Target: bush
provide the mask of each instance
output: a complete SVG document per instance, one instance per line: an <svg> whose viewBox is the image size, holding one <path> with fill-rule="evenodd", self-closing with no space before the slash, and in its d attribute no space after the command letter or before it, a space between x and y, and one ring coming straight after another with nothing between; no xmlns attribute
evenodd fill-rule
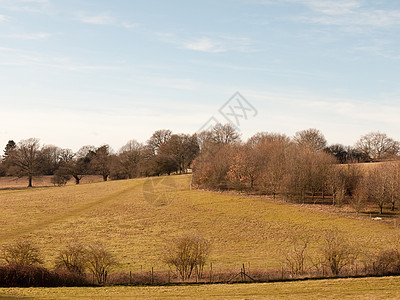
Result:
<svg viewBox="0 0 400 300"><path fill-rule="evenodd" d="M88 268L92 273L96 279L98 284L103 285L107 283L107 279L110 272L117 264L117 262L110 252L104 248L104 247L101 243L90 245L87 251L87 264Z"/></svg>
<svg viewBox="0 0 400 300"><path fill-rule="evenodd" d="M63 186L67 184L67 182L71 179L71 175L61 174L56 173L51 179L51 183L55 184L53 185Z"/></svg>
<svg viewBox="0 0 400 300"><path fill-rule="evenodd" d="M33 265L42 263L42 259L40 258L40 254L39 249L34 246L28 241L20 240L12 244L5 246L3 250L3 258L7 264L12 265Z"/></svg>
<svg viewBox="0 0 400 300"><path fill-rule="evenodd" d="M341 270L345 267L354 263L358 254L355 248L351 247L348 241L335 229L332 229L325 232L324 244L321 251L325 265L330 269L333 275L338 276Z"/></svg>
<svg viewBox="0 0 400 300"><path fill-rule="evenodd" d="M63 250L60 252L56 259L56 263L55 265L57 269L66 270L72 273L79 275L83 275L87 266L87 260L88 256L87 251L82 245L72 245Z"/></svg>
<svg viewBox="0 0 400 300"><path fill-rule="evenodd" d="M201 278L206 260L209 254L211 245L210 241L200 236L196 235L183 235L172 242L168 249L164 258L165 262L171 267L175 267L179 276L182 280L189 280L194 270L197 272L197 276Z"/></svg>
<svg viewBox="0 0 400 300"><path fill-rule="evenodd" d="M45 268L31 265L10 265L6 266L0 266L0 287L46 287L69 286L83 286L88 284L85 278L69 272L61 271L50 271Z"/></svg>
<svg viewBox="0 0 400 300"><path fill-rule="evenodd" d="M400 253L398 250L394 249L387 249L385 250L381 250L376 256L372 264L372 272L375 274L387 275L392 274L399 274L400 272Z"/></svg>

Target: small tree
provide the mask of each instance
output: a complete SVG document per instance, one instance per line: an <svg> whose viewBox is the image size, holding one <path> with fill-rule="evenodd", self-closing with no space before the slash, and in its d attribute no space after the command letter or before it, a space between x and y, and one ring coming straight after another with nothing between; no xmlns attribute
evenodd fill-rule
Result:
<svg viewBox="0 0 400 300"><path fill-rule="evenodd" d="M211 245L210 241L200 236L196 235L187 235L182 236L178 238L169 245L168 249L164 258L165 262L171 267L175 267L179 276L183 281L190 279L193 271L197 271L197 276L201 277L205 264L209 254Z"/></svg>
<svg viewBox="0 0 400 300"><path fill-rule="evenodd" d="M346 238L341 235L337 229L332 229L325 232L325 236L323 241L323 245L321 249L321 253L325 264L331 271L333 275L337 276L341 272L343 268L349 265L353 264L356 259L357 255L357 251L352 247L350 245Z"/></svg>
<svg viewBox="0 0 400 300"><path fill-rule="evenodd" d="M113 256L109 251L105 249L103 245L99 243L88 246L87 254L87 264L88 268L92 273L96 279L98 284L102 285L106 284L108 275L113 268L117 265L117 262Z"/></svg>
<svg viewBox="0 0 400 300"><path fill-rule="evenodd" d="M305 273L306 269L307 249L308 251L309 240L306 238L293 238L291 241L291 245L285 254L285 259L290 269L293 276L302 275Z"/></svg>
<svg viewBox="0 0 400 300"><path fill-rule="evenodd" d="M71 272L79 275L83 275L87 266L87 262L88 256L87 250L81 245L70 245L65 249L60 252L56 259L55 266L59 269L65 269Z"/></svg>
<svg viewBox="0 0 400 300"><path fill-rule="evenodd" d="M39 249L26 240L21 240L9 245L8 245L3 248L3 258L7 264L12 265L29 265L42 264L43 262L40 257L40 253Z"/></svg>

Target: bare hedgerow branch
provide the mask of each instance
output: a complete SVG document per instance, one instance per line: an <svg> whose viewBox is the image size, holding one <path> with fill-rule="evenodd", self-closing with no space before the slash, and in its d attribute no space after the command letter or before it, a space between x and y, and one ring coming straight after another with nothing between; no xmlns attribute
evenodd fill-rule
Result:
<svg viewBox="0 0 400 300"><path fill-rule="evenodd" d="M354 263L358 255L357 249L351 246L347 239L336 229L330 229L325 232L325 236L323 241L323 245L321 249L321 253L323 258L324 264L331 270L332 274L336 276L339 275L343 268L350 265Z"/></svg>
<svg viewBox="0 0 400 300"><path fill-rule="evenodd" d="M118 264L116 260L113 256L109 251L105 249L103 245L99 243L89 245L87 252L87 264L88 268L92 273L96 279L98 284L102 285L106 284L108 275L113 268Z"/></svg>
<svg viewBox="0 0 400 300"><path fill-rule="evenodd" d="M29 265L42 264L43 262L41 258L39 249L26 240L20 240L12 244L8 245L3 248L3 258L7 264L12 265Z"/></svg>
<svg viewBox="0 0 400 300"><path fill-rule="evenodd" d="M71 272L79 275L83 275L88 264L87 259L88 261L88 255L87 250L81 245L69 245L66 249L62 250L56 258L55 265L57 269L65 269Z"/></svg>
<svg viewBox="0 0 400 300"><path fill-rule="evenodd" d="M194 270L199 278L202 276L203 270L210 251L211 242L203 237L196 235L187 234L177 238L168 245L164 260L170 267L175 267L181 280L189 280Z"/></svg>

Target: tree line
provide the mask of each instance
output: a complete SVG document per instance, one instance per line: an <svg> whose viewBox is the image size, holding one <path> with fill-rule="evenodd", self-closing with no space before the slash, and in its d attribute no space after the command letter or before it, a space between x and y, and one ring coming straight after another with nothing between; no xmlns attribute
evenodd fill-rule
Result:
<svg viewBox="0 0 400 300"><path fill-rule="evenodd" d="M174 134L169 130L157 130L144 145L134 140L128 141L119 151L115 152L106 144L99 147L89 146L83 146L76 153L69 149L64 149L51 145L40 145L39 139L32 138L15 143L12 139L7 143L0 163L0 176L9 176L28 177L28 187L32 187L32 180L34 176L53 175L53 184L63 185L72 178L78 185L83 177L89 175L101 175L104 181L111 179L130 179L138 177L177 173L185 173L193 160L199 152L199 148L196 135Z"/></svg>
<svg viewBox="0 0 400 300"><path fill-rule="evenodd" d="M340 188L327 186L326 180L343 180L343 174L332 175L328 172L334 164L356 163L360 162L390 160L397 158L399 154L400 144L383 133L375 132L362 136L352 147L339 144L329 145L324 136L318 129L310 129L299 131L292 137L277 133L260 132L249 138L246 142L242 141L239 132L229 124L217 124L212 129L194 134L176 134L164 129L155 131L145 143L140 143L135 140L130 140L122 148L115 152L106 144L99 146L83 146L77 152L51 145L41 145L39 139L32 138L16 142L10 139L0 160L0 176L11 176L26 177L31 188L33 176L53 175L52 182L61 186L73 178L77 185L85 175L101 175L104 181L111 179L127 179L176 173L186 173L188 169L194 168L194 183L202 187L217 188L251 189L274 195L283 194L296 198L302 198L310 192L313 197L319 193L330 193L340 198Z"/></svg>
<svg viewBox="0 0 400 300"><path fill-rule="evenodd" d="M385 205L390 204L393 211L400 200L400 165L397 161L399 154L399 143L380 132L370 133L361 137L354 147L346 147L342 145L327 145L327 141L321 132L315 129L308 129L296 133L292 138L283 134L269 133L259 133L250 138L246 143L241 142L237 134L231 134L229 139L224 142L217 143L206 135L202 143L202 150L193 163L193 184L200 188L225 190L231 189L275 196L279 194L288 200L301 201L310 200L315 202L319 199L329 199L334 204L341 204L348 201L358 213L370 202L377 204L382 212ZM373 161L391 161L376 166L369 170L355 163Z"/></svg>

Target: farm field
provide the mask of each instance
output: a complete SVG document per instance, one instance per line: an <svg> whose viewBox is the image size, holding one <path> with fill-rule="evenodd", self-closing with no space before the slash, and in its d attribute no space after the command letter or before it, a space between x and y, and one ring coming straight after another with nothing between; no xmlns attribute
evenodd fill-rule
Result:
<svg viewBox="0 0 400 300"><path fill-rule="evenodd" d="M31 299L117 299L121 298L128 299L201 299L279 299L283 298L290 299L396 299L400 297L400 277L387 277L385 278L343 279L325 280L315 280L295 282L290 282L255 284L233 284L182 286L140 287L116 287L82 288L12 288L8 289L0 288L0 298L9 296L16 297L14 299L30 298Z"/></svg>
<svg viewBox="0 0 400 300"><path fill-rule="evenodd" d="M198 190L190 190L191 175L182 175L143 179L103 182L89 184L29 189L0 190L0 246L22 238L28 238L41 249L46 267L53 268L54 258L61 249L72 243L88 244L100 241L110 250L120 263L116 271L135 272L142 269L147 271L154 267L155 271L169 270L162 259L165 246L173 238L185 233L199 233L213 242L209 262L213 263L215 271L238 271L242 263L250 264L250 270L264 270L268 268L280 268L284 262L283 253L291 244L293 236L310 238L310 255L317 255L324 229L335 227L348 237L353 245L364 249L360 259L368 260L370 254L390 245L395 241L399 232L398 228L385 223L364 218L350 218L340 214L312 209L298 205L274 202L264 197L252 197L230 193L223 193Z"/></svg>
<svg viewBox="0 0 400 300"><path fill-rule="evenodd" d="M21 188L26 188L28 184L28 181L26 177L19 178L17 177L0 177L0 189ZM50 187L55 185L50 181L53 176L41 176L37 177L34 177L33 182L33 187ZM99 182L103 181L102 176L98 175L86 175L81 180L81 184ZM75 181L72 177L67 183L67 185L75 185Z"/></svg>

